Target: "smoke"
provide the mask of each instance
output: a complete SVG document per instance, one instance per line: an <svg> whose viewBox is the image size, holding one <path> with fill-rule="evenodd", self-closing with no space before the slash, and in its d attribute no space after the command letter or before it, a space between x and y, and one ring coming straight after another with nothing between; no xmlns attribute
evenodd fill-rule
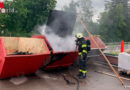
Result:
<svg viewBox="0 0 130 90"><path fill-rule="evenodd" d="M76 15L75 13L60 11L56 10L52 10L51 12L50 10L50 13L48 17L47 25L43 25L43 26L36 27L37 31L41 33L40 34L44 35L47 39L51 46L55 52L67 52L74 51L76 47L75 41L75 37L72 36L73 29L75 24L76 19Z"/></svg>
<svg viewBox="0 0 130 90"><path fill-rule="evenodd" d="M68 35L65 37L60 37L60 36L55 34L53 31L54 30L51 30L48 26L44 25L37 28L37 29L41 34L45 36L50 44L54 51L59 52L65 52L74 51L76 47L75 42L75 37L71 36L73 35ZM45 31L46 29L47 31L48 32Z"/></svg>

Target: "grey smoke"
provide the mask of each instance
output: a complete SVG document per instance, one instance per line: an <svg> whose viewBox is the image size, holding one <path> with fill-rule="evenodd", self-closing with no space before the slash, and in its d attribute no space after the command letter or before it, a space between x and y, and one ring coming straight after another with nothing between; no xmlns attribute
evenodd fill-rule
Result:
<svg viewBox="0 0 130 90"><path fill-rule="evenodd" d="M53 32L46 33L45 29L46 30L47 27L48 28L50 29L47 29L47 30L54 31L52 30L51 29L45 25L42 26L41 25L38 29L39 32L46 37L49 42L51 46L54 50L54 51L59 52L66 52L75 51L76 46L75 43L75 37L71 35L69 35L65 37L61 37L57 35Z"/></svg>

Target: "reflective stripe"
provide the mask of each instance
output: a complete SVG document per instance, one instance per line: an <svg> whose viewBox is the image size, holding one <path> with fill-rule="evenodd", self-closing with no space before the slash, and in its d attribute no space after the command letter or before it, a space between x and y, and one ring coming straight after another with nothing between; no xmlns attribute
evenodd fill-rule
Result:
<svg viewBox="0 0 130 90"><path fill-rule="evenodd" d="M88 51L84 50L81 52L88 53L86 52Z"/></svg>
<svg viewBox="0 0 130 90"><path fill-rule="evenodd" d="M82 72L82 69L79 69L79 72Z"/></svg>
<svg viewBox="0 0 130 90"><path fill-rule="evenodd" d="M82 70L82 73L87 73L87 71Z"/></svg>
<svg viewBox="0 0 130 90"><path fill-rule="evenodd" d="M87 47L87 46L88 45L84 44L83 43L82 48Z"/></svg>
<svg viewBox="0 0 130 90"><path fill-rule="evenodd" d="M79 51L78 55L82 55L81 51L80 53Z"/></svg>
<svg viewBox="0 0 130 90"><path fill-rule="evenodd" d="M79 69L79 72L86 73L88 72L85 70Z"/></svg>

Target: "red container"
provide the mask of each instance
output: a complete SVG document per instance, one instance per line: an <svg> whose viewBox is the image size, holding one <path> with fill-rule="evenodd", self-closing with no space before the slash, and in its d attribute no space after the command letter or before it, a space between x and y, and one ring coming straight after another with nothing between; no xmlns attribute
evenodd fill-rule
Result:
<svg viewBox="0 0 130 90"><path fill-rule="evenodd" d="M52 62L51 62L47 65L46 66L45 68L44 66L44 70L52 69L59 68L67 67L74 63L74 62L77 58L78 57L78 53L75 51L71 51L73 52L54 52L53 55Z"/></svg>
<svg viewBox="0 0 130 90"><path fill-rule="evenodd" d="M51 52L51 53L52 54L48 55L43 64L43 69L47 70L48 69L53 69L61 67L67 67L74 63L74 62L77 58L78 56L78 52L77 51L65 52L58 52L54 51L49 42L46 38L45 36L41 35L37 36L31 36L34 38L40 38L44 39L48 47ZM105 49L105 45L101 40L99 37L92 37L94 38L101 49ZM91 44L92 51L94 51L98 49L94 42L93 42L91 38L87 37L85 37L86 40L90 40Z"/></svg>
<svg viewBox="0 0 130 90"><path fill-rule="evenodd" d="M42 39L23 38L19 37L21 38L11 37L0 37L0 79L8 78L9 77L21 75L26 74L30 74L35 72L40 68L46 57L46 56L50 54L50 52L44 40ZM15 51L17 50L24 51L26 52L27 51L34 53L35 54L29 55L9 55L11 54ZM39 44L43 44L39 46L38 44ZM39 48L37 47L38 45L39 47ZM30 48L31 46L32 48L32 49ZM37 43L32 43L35 42ZM42 40L42 43L41 42Z"/></svg>
<svg viewBox="0 0 130 90"><path fill-rule="evenodd" d="M100 49L105 49L106 47L103 41L98 37L94 36L93 38L96 42ZM94 49L98 49L98 48L95 43L92 39L91 37L85 37L86 40L90 40L91 44L91 48Z"/></svg>
<svg viewBox="0 0 130 90"><path fill-rule="evenodd" d="M77 51L63 52L58 52L54 51L49 42L46 38L45 36L41 35L39 36L31 36L34 38L43 38L45 40L48 47L51 52L52 53L48 56L43 64L43 69L45 70L58 68L67 67L74 63L74 62L77 58L78 56L78 52Z"/></svg>

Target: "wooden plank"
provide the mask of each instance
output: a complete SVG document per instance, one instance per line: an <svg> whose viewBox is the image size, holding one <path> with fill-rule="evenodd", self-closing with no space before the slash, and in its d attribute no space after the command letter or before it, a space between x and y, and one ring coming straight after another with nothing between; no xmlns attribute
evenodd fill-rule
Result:
<svg viewBox="0 0 130 90"><path fill-rule="evenodd" d="M11 54L18 50L18 41L19 39L15 37L2 37L5 49L6 53L7 54Z"/></svg>
<svg viewBox="0 0 130 90"><path fill-rule="evenodd" d="M117 77L115 75L104 72L100 71L96 71L96 72L106 75L114 77ZM130 79L129 78L121 77L119 78L130 81Z"/></svg>
<svg viewBox="0 0 130 90"><path fill-rule="evenodd" d="M83 27L91 38L95 44L98 48L101 53L108 64L117 77L123 86L125 85L122 79L121 79L116 71L111 64L108 59L102 51L97 43L93 37L93 35L89 32L87 28L84 24L82 20L81 20L79 16L78 15L78 19Z"/></svg>
<svg viewBox="0 0 130 90"><path fill-rule="evenodd" d="M42 54L46 52L47 48L43 40L44 39L30 38L20 38L19 41L18 47L18 51L22 52L20 51L25 52L27 52L37 54Z"/></svg>
<svg viewBox="0 0 130 90"><path fill-rule="evenodd" d="M6 53L7 54L12 54L17 51L22 52L27 52L37 54L42 54L46 53L46 52L48 49L46 45L46 44L43 39L31 38L27 38L19 37L21 38L17 37L2 37Z"/></svg>

